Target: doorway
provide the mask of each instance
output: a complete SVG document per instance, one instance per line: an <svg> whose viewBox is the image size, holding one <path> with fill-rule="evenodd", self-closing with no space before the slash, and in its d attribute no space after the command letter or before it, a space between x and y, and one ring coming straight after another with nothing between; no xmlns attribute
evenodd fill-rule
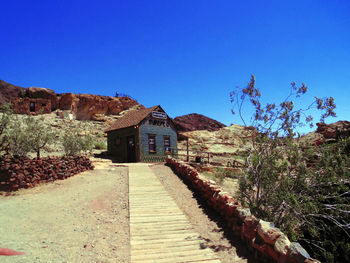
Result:
<svg viewBox="0 0 350 263"><path fill-rule="evenodd" d="M125 139L127 139L127 162L136 162L136 149L135 140L135 136L129 136Z"/></svg>
<svg viewBox="0 0 350 263"><path fill-rule="evenodd" d="M30 102L29 108L30 112L35 112L35 102Z"/></svg>

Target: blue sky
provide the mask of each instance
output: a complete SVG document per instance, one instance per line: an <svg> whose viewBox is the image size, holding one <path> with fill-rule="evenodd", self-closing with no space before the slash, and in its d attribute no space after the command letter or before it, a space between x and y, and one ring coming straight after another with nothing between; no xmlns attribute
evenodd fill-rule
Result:
<svg viewBox="0 0 350 263"><path fill-rule="evenodd" d="M152 0L98 1L34 1L13 1L1 2L0 30L2 38L0 42L0 79L25 87L33 86L50 88L59 93L67 92L96 94L114 96L116 91L128 94L147 107L160 104L171 117L197 112L227 124L239 123L239 119L231 114L229 94L237 85L244 87L253 73L256 77L257 87L263 92L263 102L278 102L288 93L292 80L300 84L304 81L309 88L309 94L302 102L306 104L311 102L313 96L333 96L337 105L337 117L327 121L350 120L350 110L350 0L258 1L234 1L178 0L156 1Z"/></svg>

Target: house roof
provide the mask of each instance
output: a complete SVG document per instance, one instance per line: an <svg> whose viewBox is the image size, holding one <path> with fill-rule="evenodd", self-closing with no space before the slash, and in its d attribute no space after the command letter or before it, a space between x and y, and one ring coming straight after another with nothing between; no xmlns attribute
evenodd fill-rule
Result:
<svg viewBox="0 0 350 263"><path fill-rule="evenodd" d="M109 132L109 131L130 127L136 125L137 125L144 119L153 111L157 108L161 106L157 105L149 108L143 109L136 111L132 111L128 113L122 117L118 119L113 123L111 125L105 132Z"/></svg>

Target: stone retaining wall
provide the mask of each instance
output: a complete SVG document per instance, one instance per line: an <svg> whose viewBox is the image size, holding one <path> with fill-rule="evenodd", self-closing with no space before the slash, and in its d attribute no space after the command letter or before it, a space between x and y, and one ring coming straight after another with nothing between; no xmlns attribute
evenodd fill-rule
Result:
<svg viewBox="0 0 350 263"><path fill-rule="evenodd" d="M89 159L84 156L71 156L69 157L48 157L40 159L16 158L0 158L0 190L9 191L14 191L20 188L27 188L32 187L42 182L47 182L64 179L84 171L94 169L94 167Z"/></svg>
<svg viewBox="0 0 350 263"><path fill-rule="evenodd" d="M267 261L286 263L319 263L319 261L311 258L302 246L298 243L294 242L290 242L286 235L277 228L272 223L261 220L252 215L249 208L244 208L239 201L225 192L213 181L200 178L198 172L192 167L182 162L168 156L167 164L172 168L174 172L192 187L207 203L225 218L225 220L232 230L234 234L240 236L241 238L255 254L256 258L263 259Z"/></svg>

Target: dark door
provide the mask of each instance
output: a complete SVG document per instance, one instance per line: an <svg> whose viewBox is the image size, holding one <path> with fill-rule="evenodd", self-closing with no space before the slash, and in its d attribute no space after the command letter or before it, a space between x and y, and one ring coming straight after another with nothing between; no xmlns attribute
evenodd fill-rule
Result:
<svg viewBox="0 0 350 263"><path fill-rule="evenodd" d="M136 151L135 140L135 136L128 136L127 139L127 161L130 162L136 162Z"/></svg>

